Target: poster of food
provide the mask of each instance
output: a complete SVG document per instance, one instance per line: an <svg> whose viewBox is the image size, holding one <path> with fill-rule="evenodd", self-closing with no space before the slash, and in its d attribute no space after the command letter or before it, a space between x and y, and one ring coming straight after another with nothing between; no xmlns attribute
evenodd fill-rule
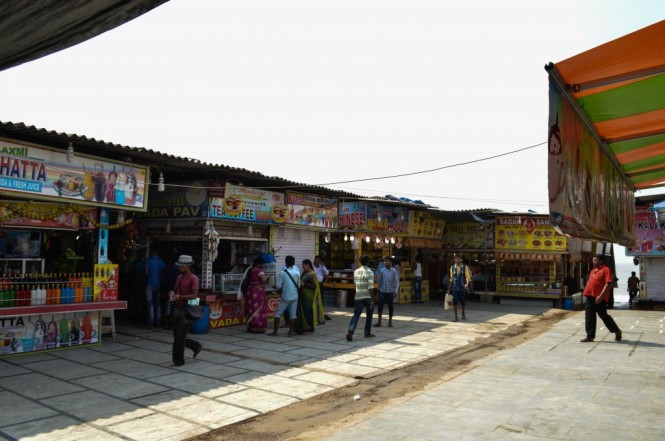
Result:
<svg viewBox="0 0 665 441"><path fill-rule="evenodd" d="M114 301L118 300L118 279L119 273L117 264L94 264L94 272L93 291L94 301Z"/></svg>
<svg viewBox="0 0 665 441"><path fill-rule="evenodd" d="M548 216L500 216L495 219L495 248L498 250L520 250L560 252L565 252L567 249L566 237L560 234L552 227Z"/></svg>
<svg viewBox="0 0 665 441"><path fill-rule="evenodd" d="M636 206L635 211L636 223L637 245L626 249L626 254L634 256L665 255L665 219L661 217L656 218L656 213L648 206Z"/></svg>
<svg viewBox="0 0 665 441"><path fill-rule="evenodd" d="M99 324L99 311L90 311L86 312L71 312L11 317L4 317L0 319L0 357L26 353L82 346L99 343L100 339Z"/></svg>
<svg viewBox="0 0 665 441"><path fill-rule="evenodd" d="M443 240L443 246L447 249L487 249L491 250L494 246L494 224L481 224L477 222L468 222L466 223L449 223L445 225Z"/></svg>
<svg viewBox="0 0 665 441"><path fill-rule="evenodd" d="M384 233L384 232L397 233L407 233L409 226L409 211L406 207L382 205L375 203L368 203L366 216L367 220L367 230L371 232Z"/></svg>
<svg viewBox="0 0 665 441"><path fill-rule="evenodd" d="M227 183L224 190L224 197L211 197L209 205L209 214L211 218L231 219L252 222L271 224L284 224L287 219L288 209L284 202L284 194ZM219 189L215 191L219 195Z"/></svg>
<svg viewBox="0 0 665 441"><path fill-rule="evenodd" d="M53 150L30 143L0 138L0 190L10 193L19 193L24 197L62 201L66 200L82 204L101 205L116 208L143 211L147 208L147 190L148 168L134 164L114 161L77 153L68 155L60 150Z"/></svg>
<svg viewBox="0 0 665 441"><path fill-rule="evenodd" d="M218 328L232 326L242 325L246 323L245 310L245 306L239 302L230 302L219 299L208 303L210 307L210 328ZM265 310L269 318L273 317L280 300L280 295L267 294L265 301Z"/></svg>
<svg viewBox="0 0 665 441"><path fill-rule="evenodd" d="M288 192L287 195L288 217L286 224L313 227L334 228L338 228L338 208L337 199L333 199L315 195L292 192Z"/></svg>
<svg viewBox="0 0 665 441"><path fill-rule="evenodd" d="M430 212L420 210L416 211L412 211L409 221L409 235L413 237L418 237L435 239L439 239L442 237L445 224L444 220L435 216L435 215Z"/></svg>

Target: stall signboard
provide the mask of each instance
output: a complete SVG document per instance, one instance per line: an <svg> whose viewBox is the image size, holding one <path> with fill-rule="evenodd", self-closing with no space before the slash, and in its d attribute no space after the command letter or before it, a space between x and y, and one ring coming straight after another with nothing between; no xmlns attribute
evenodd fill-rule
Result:
<svg viewBox="0 0 665 441"><path fill-rule="evenodd" d="M160 192L153 186L150 191L150 208L139 216L154 219L183 218L201 218L206 217L207 212L208 196L206 191L207 181L188 181L173 185L167 185L164 192Z"/></svg>
<svg viewBox="0 0 665 441"><path fill-rule="evenodd" d="M364 229L366 222L366 202L356 201L352 202L340 202L339 224L339 228L346 229L353 229L357 228Z"/></svg>
<svg viewBox="0 0 665 441"><path fill-rule="evenodd" d="M566 237L560 234L552 227L548 216L501 216L496 218L495 248L498 250L523 250L543 252L554 252L561 253L567 251L567 242Z"/></svg>
<svg viewBox="0 0 665 441"><path fill-rule="evenodd" d="M210 328L219 328L231 326L241 325L246 323L246 319L244 313L245 307L239 302L230 303L224 304L223 300L219 299L208 303L210 310L210 315L209 324Z"/></svg>
<svg viewBox="0 0 665 441"><path fill-rule="evenodd" d="M435 239L441 239L442 237L445 225L445 221L437 217L432 213L425 211L420 210L416 211L411 211L411 215L409 219L409 228L408 232L410 237L417 237Z"/></svg>
<svg viewBox="0 0 665 441"><path fill-rule="evenodd" d="M84 346L99 343L100 333L99 322L99 311L91 311L87 312L70 312L10 317L0 317L0 357L26 353L32 353L56 349Z"/></svg>
<svg viewBox="0 0 665 441"><path fill-rule="evenodd" d="M286 223L290 225L295 225L309 227L338 228L338 206L337 199L328 198L321 196L292 192L287 192L288 217Z"/></svg>
<svg viewBox="0 0 665 441"><path fill-rule="evenodd" d="M75 211L67 210L67 206L60 204L41 203L33 202L29 205L29 210L36 216L26 217L18 215L13 217L5 218L12 212L11 207L7 203L8 208L4 206L0 205L0 218L4 219L1 225L10 226L31 227L45 229L95 229L94 225L89 222L89 220L98 221L98 209L90 207L81 211L85 213L85 217ZM48 218L54 213L59 213L54 218Z"/></svg>
<svg viewBox="0 0 665 441"><path fill-rule="evenodd" d="M636 228L638 245L626 249L626 254L634 256L661 256L665 255L665 219L655 217L657 216L650 206L635 206Z"/></svg>
<svg viewBox="0 0 665 441"><path fill-rule="evenodd" d="M475 222L469 222L467 223L449 223L445 225L443 240L443 246L447 249L493 249L494 245L494 225L482 224Z"/></svg>
<svg viewBox="0 0 665 441"><path fill-rule="evenodd" d="M211 197L208 210L210 218L239 220L240 221L261 223L266 224L285 224L287 217L288 209L284 202L284 194L258 189L235 185L227 183L224 190L224 197Z"/></svg>
<svg viewBox="0 0 665 441"><path fill-rule="evenodd" d="M384 205L373 203L369 203L367 207L367 230L373 232L384 233L386 232L407 234L409 226L409 211L406 207Z"/></svg>
<svg viewBox="0 0 665 441"><path fill-rule="evenodd" d="M147 184L148 168L129 163L120 162L92 156L75 153L70 158L62 151L20 141L0 138L0 189L8 194L12 193L33 199L40 199L60 202L64 200L84 204L140 211L145 211L147 207Z"/></svg>

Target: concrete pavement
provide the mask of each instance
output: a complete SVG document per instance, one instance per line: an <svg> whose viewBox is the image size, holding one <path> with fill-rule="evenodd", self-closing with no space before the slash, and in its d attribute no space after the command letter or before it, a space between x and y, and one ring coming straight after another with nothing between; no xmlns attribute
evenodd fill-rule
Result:
<svg viewBox="0 0 665 441"><path fill-rule="evenodd" d="M273 337L245 333L242 327L222 328L194 337L204 344L204 352L181 368L170 368L171 332L120 326L115 340L106 337L100 346L12 358L0 362L0 438L40 440L183 440L357 382L357 376L370 377L442 354L537 316L549 308L538 306L469 303L468 320L452 323L438 301L420 305L396 305L395 327L375 329L376 338L366 339L357 333L352 343L343 339L352 311L347 308L325 308L333 318L310 335ZM595 439L575 437L608 424L616 434L621 421L627 421L622 439L633 439L631 433L648 440L655 433L664 433L663 362L663 312L615 310L612 314L624 331L624 342L605 341L603 329L593 344L578 343L583 333L583 312L570 312L568 318L538 338L475 364L474 368L361 423L344 429L329 439L388 440L489 439ZM414 426L413 421L427 421Z"/></svg>

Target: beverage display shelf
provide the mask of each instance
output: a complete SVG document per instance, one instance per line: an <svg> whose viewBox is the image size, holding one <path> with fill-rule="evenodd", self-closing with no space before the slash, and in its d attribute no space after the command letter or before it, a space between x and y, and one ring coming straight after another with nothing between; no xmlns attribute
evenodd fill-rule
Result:
<svg viewBox="0 0 665 441"><path fill-rule="evenodd" d="M52 313L76 312L97 311L123 309L127 308L127 301L104 301L102 302L74 303L70 304L47 305L14 307L0 308L0 318L7 317L11 317Z"/></svg>

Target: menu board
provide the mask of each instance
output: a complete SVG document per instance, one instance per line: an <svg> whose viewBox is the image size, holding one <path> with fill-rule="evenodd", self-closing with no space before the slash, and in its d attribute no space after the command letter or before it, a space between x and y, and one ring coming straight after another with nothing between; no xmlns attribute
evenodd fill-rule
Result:
<svg viewBox="0 0 665 441"><path fill-rule="evenodd" d="M443 239L443 247L449 249L492 249L494 246L494 224L486 225L475 222L468 223L462 223L446 224Z"/></svg>
<svg viewBox="0 0 665 441"><path fill-rule="evenodd" d="M544 252L565 252L567 244L566 237L560 234L552 227L548 216L506 216L504 217L497 217L495 221L495 249L500 250L526 250Z"/></svg>
<svg viewBox="0 0 665 441"><path fill-rule="evenodd" d="M426 238L439 239L442 237L445 224L444 220L427 211L412 211L409 221L409 235L413 237L421 237Z"/></svg>

